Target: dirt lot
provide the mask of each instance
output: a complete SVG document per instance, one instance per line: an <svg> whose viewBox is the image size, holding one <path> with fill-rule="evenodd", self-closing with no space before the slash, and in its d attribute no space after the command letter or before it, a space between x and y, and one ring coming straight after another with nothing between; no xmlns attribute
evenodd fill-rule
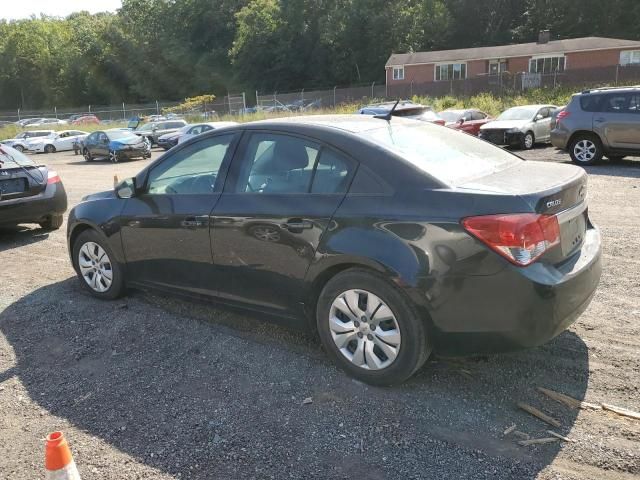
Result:
<svg viewBox="0 0 640 480"><path fill-rule="evenodd" d="M374 388L355 382L332 366L313 337L241 313L135 292L123 300L106 304L90 297L78 286L68 259L64 229L49 235L36 228L0 232L0 462L0 478L25 479L43 478L43 439L48 432L62 428L68 437L83 479L217 478L392 479L398 478L485 479L640 479L640 422L602 411L572 410L543 397L535 387L544 386L590 402L605 402L640 411L640 159L590 169L590 213L602 230L604 242L604 270L601 285L591 306L574 326L546 346L521 353L460 360L433 359L409 382L398 388ZM58 171L66 185L71 206L89 193L110 188L116 173L122 178L138 171L146 162L88 164L72 152L38 157ZM533 437L546 437L549 426L516 408L519 400L538 407L562 423L555 431L576 441L521 447L516 436L502 434L511 425ZM548 147L525 154L530 159L565 162L568 157Z"/></svg>

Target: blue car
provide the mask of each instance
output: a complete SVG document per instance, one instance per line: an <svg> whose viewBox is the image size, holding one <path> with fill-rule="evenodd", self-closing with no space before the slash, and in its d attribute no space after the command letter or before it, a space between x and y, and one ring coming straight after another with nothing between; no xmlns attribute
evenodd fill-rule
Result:
<svg viewBox="0 0 640 480"><path fill-rule="evenodd" d="M147 139L134 134L132 132L119 129L113 130L97 131L92 133L84 140L82 153L86 161L109 159L110 162L116 163L122 160L127 160L139 158L151 158L151 147Z"/></svg>

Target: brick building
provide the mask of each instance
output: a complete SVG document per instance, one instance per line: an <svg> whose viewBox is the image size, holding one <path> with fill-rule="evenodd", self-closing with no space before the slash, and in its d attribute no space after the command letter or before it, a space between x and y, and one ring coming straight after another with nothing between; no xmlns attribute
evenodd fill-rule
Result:
<svg viewBox="0 0 640 480"><path fill-rule="evenodd" d="M627 40L597 37L589 37L551 41L549 31L541 31L538 42L509 45L438 51L392 54L385 65L387 86L399 86L408 84L470 79L485 76L499 75L505 72L516 74L522 73L537 74L551 74L574 70L621 65L640 65L640 42Z"/></svg>

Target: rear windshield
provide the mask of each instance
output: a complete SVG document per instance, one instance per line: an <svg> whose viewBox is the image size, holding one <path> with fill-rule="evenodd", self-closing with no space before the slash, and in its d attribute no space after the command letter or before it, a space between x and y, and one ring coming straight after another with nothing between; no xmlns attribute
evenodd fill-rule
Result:
<svg viewBox="0 0 640 480"><path fill-rule="evenodd" d="M496 146L461 132L427 123L399 124L392 121L385 127L361 133L364 137L399 155L416 167L448 185L459 185L467 181L500 171L521 161L518 157Z"/></svg>
<svg viewBox="0 0 640 480"><path fill-rule="evenodd" d="M0 145L0 169L7 168L14 168L18 166L33 166L36 164L25 155L14 149L5 145Z"/></svg>

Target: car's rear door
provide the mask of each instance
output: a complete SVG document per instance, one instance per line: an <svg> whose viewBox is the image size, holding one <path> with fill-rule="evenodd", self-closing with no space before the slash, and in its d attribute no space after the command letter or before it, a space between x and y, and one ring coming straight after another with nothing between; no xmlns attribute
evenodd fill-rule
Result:
<svg viewBox="0 0 640 480"><path fill-rule="evenodd" d="M638 149L640 145L640 94L636 93L612 93L606 95L600 106L600 112L595 113L593 119L594 130L606 139L607 144L612 148L617 149Z"/></svg>
<svg viewBox="0 0 640 480"><path fill-rule="evenodd" d="M212 245L213 256L219 282L218 293L226 300L251 304L255 307L285 313L295 313L300 306L303 281L308 268L314 257L322 235L329 226L333 215L343 200L357 163L316 140L270 131L254 131L245 135L231 168L224 192L214 210Z"/></svg>
<svg viewBox="0 0 640 480"><path fill-rule="evenodd" d="M121 216L121 234L127 265L127 276L134 282L205 294L216 293L213 279L210 235L210 215L220 196L227 168L236 145L239 133L228 133L206 138L167 154L164 159L150 170L141 192L127 200Z"/></svg>

